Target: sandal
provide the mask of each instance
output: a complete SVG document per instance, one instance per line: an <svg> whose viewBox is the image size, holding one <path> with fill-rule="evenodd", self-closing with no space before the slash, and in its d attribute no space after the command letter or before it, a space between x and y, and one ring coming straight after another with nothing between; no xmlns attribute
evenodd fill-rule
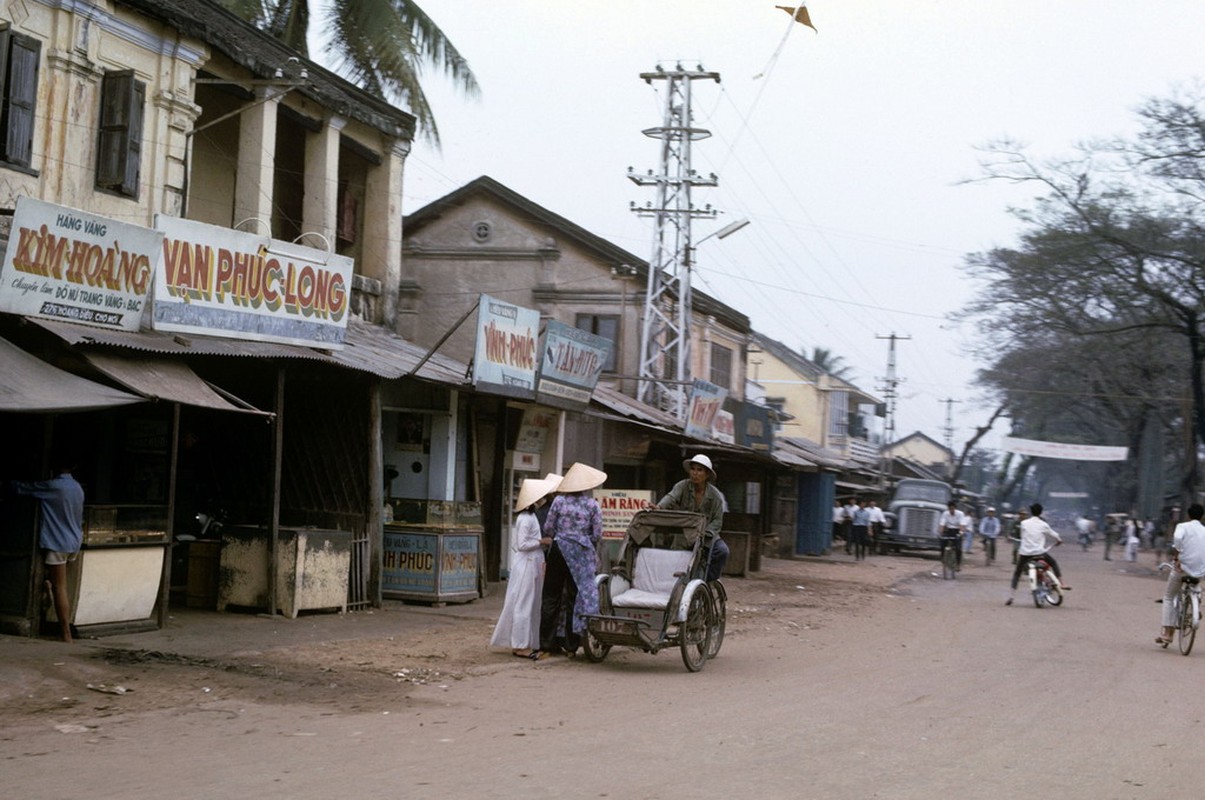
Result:
<svg viewBox="0 0 1205 800"><path fill-rule="evenodd" d="M1172 642L1172 638L1166 638L1161 635L1155 638L1155 643L1162 646L1166 647Z"/></svg>
<svg viewBox="0 0 1205 800"><path fill-rule="evenodd" d="M534 654L532 650L528 649L515 649L511 651L513 655L520 658L525 658L529 659L532 658Z"/></svg>
<svg viewBox="0 0 1205 800"><path fill-rule="evenodd" d="M530 656L531 660L536 661L541 661L550 658L552 654L547 651L535 651Z"/></svg>

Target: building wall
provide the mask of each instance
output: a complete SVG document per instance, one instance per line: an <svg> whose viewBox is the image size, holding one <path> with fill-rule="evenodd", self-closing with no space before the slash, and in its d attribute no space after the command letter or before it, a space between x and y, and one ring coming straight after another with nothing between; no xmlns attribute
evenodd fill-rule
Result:
<svg viewBox="0 0 1205 800"><path fill-rule="evenodd" d="M911 437L897 443L888 449L893 456L906 458L926 466L939 465L944 468L950 465L949 454L944 448L926 439L918 437Z"/></svg>
<svg viewBox="0 0 1205 800"><path fill-rule="evenodd" d="M783 424L782 436L805 438L818 443L823 441L825 418L825 396L812 378L800 374L767 350L750 355L750 378L762 384L768 398L780 397L784 400L783 409L795 418Z"/></svg>

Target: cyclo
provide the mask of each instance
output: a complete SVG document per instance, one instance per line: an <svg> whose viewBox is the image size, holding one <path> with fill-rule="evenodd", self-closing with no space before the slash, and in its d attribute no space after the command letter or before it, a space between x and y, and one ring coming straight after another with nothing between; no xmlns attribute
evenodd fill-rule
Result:
<svg viewBox="0 0 1205 800"><path fill-rule="evenodd" d="M599 593L600 613L586 616L585 654L590 661L601 662L613 646L627 646L655 654L665 648L679 646L686 669L695 673L718 654L724 636L727 596L722 581L705 581L709 552L705 542L706 518L698 513L658 509L648 509L637 512L625 533L616 563L609 573L596 576Z"/></svg>

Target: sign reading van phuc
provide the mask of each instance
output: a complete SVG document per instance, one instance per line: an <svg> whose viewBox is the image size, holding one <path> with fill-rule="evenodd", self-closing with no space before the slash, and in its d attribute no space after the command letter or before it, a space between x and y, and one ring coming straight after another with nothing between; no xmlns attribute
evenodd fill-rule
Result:
<svg viewBox="0 0 1205 800"><path fill-rule="evenodd" d="M135 331L139 329L161 253L163 234L150 228L129 224L25 196L18 199L3 264L0 268L0 311L21 315L83 323L107 328Z"/></svg>
<svg viewBox="0 0 1205 800"><path fill-rule="evenodd" d="M160 214L156 216L156 227L163 232L162 263L155 277L151 325L157 330L201 334L333 349L342 348L349 316L354 262L348 257L263 236Z"/></svg>

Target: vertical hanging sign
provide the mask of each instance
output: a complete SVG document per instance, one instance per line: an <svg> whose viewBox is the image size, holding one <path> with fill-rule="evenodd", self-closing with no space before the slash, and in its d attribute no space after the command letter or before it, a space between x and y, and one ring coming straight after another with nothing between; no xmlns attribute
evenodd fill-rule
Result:
<svg viewBox="0 0 1205 800"><path fill-rule="evenodd" d="M719 386L706 381L696 379L693 383L685 426L685 435L700 439L713 439L715 422L727 395L727 390Z"/></svg>
<svg viewBox="0 0 1205 800"><path fill-rule="evenodd" d="M531 399L535 398L539 312L482 294L479 300L475 351L472 374L474 386L512 397Z"/></svg>

